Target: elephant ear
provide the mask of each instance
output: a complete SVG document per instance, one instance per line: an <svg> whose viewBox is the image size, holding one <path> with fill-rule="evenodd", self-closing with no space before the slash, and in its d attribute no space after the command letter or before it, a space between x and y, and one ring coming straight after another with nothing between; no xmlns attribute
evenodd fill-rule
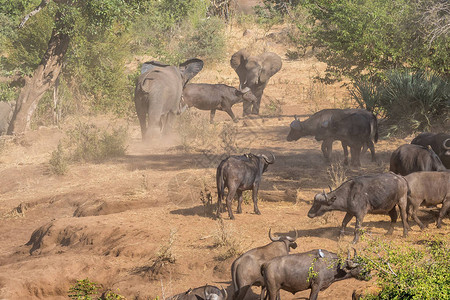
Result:
<svg viewBox="0 0 450 300"><path fill-rule="evenodd" d="M230 60L230 64L232 68L236 71L240 66L245 66L246 63L250 55L247 51L246 49L242 49L233 54Z"/></svg>
<svg viewBox="0 0 450 300"><path fill-rule="evenodd" d="M156 67L165 67L170 66L162 63L158 61L148 61L150 62L144 62L141 68L141 74L143 74L151 70Z"/></svg>
<svg viewBox="0 0 450 300"><path fill-rule="evenodd" d="M261 61L262 67L262 68L259 80L261 83L265 83L275 74L280 70L282 66L282 62L280 57L276 54L272 52L266 52L261 55L262 63Z"/></svg>
<svg viewBox="0 0 450 300"><path fill-rule="evenodd" d="M190 79L191 79L195 76L202 70L204 63L202 60L195 58L188 60L181 64L179 66L180 71L183 78L183 87L188 83Z"/></svg>

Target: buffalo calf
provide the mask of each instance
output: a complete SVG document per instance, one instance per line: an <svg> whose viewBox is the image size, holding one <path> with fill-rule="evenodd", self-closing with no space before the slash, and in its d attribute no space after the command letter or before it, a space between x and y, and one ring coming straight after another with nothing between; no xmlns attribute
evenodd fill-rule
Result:
<svg viewBox="0 0 450 300"><path fill-rule="evenodd" d="M234 122L238 122L232 110L232 106L237 103L244 102L255 103L257 100L249 88L247 88L241 91L233 87L222 84L203 84L205 83L195 84L191 83L186 86L183 91L183 99L189 108L193 106L201 110L210 110L210 121L212 124L215 115L215 111L219 110L227 112Z"/></svg>
<svg viewBox="0 0 450 300"><path fill-rule="evenodd" d="M428 148L429 147L413 144L404 144L397 148L392 154L390 158L390 171L400 175L405 176L411 173L421 171L442 171L446 170L440 159L433 150Z"/></svg>

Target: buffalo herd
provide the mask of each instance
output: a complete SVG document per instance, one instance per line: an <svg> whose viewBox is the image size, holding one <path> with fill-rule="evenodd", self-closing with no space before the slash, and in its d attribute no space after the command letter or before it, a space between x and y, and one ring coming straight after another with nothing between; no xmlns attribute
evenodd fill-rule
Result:
<svg viewBox="0 0 450 300"><path fill-rule="evenodd" d="M421 133L408 144L401 145L390 156L390 173L357 176L344 182L334 190L324 191L315 195L312 206L307 214L310 219L335 210L346 212L340 231L342 236L349 221L356 217L353 244L358 242L363 221L366 214L388 214L391 220L387 234L392 234L398 217L397 206L403 225L403 237L407 236L409 228L408 219L409 215L423 229L424 225L417 216L417 210L421 205L432 206L441 205L437 225L438 229L450 206L450 135L443 133ZM282 68L281 57L270 52L257 56L253 56L243 49L233 54L230 63L240 80L239 89L221 84L186 84L203 66L201 61L191 60L177 68L153 62L144 64L141 77L149 82L148 92L143 88L135 88L141 92L135 99L138 114L155 116L157 120L149 120L147 125L164 127L171 115L181 113L188 107L211 111L210 120L212 124L216 110L224 110L234 121L238 121L231 108L235 103L243 102L243 115L259 114L261 97L269 79ZM298 236L294 229L295 236L273 236L269 229L270 243L247 251L235 260L231 267L231 274L233 291L230 295L232 299L244 299L251 286L261 286L261 299L280 300L280 289L293 293L310 289L310 299L317 299L319 291L324 290L334 282L349 278L366 279L369 272L355 252L352 258L349 251L346 260L324 249L317 249L302 253L290 254L290 249L296 249ZM378 142L378 121L374 114L364 109L324 109L301 121L295 116L290 125L287 141L295 141L306 136L312 136L318 141L322 141L321 149L326 162L330 163L333 141L340 141L344 152L344 163L348 165L348 147L351 157L350 165L360 167L360 154L370 149L372 161L376 160L374 143ZM229 218L235 219L231 206L234 196L238 197L237 214L242 212L243 191L251 189L255 214L261 214L257 204L257 196L262 177L269 165L275 163L275 155L247 153L224 158L217 167L216 178L218 198L217 217L221 216L226 187L227 193L225 201ZM170 300L225 300L228 296L226 289L205 285L171 297ZM152 83L158 79L165 82L165 88L169 90L172 85L178 89L183 88L182 94L173 99L159 95ZM173 71L176 84L159 79L160 74L168 68ZM141 118L142 136L146 137L145 117ZM153 93L153 98L140 94Z"/></svg>

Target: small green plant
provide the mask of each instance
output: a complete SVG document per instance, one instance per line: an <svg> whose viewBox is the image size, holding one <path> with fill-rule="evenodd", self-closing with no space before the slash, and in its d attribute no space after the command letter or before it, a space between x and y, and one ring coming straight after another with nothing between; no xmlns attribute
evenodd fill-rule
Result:
<svg viewBox="0 0 450 300"><path fill-rule="evenodd" d="M268 116L272 116L272 117L281 115L282 111L282 101L278 99L271 99L270 98L269 103L265 104L264 107L265 109L264 114Z"/></svg>
<svg viewBox="0 0 450 300"><path fill-rule="evenodd" d="M314 258L311 264L311 265L308 270L308 276L307 281L308 283L312 280L318 276L318 271L317 273L314 269L315 262L317 261L317 258Z"/></svg>
<svg viewBox="0 0 450 300"><path fill-rule="evenodd" d="M54 174L59 175L63 175L67 173L68 167L68 159L65 153L64 152L63 147L61 142L59 142L56 150L52 152L51 157L49 163L51 172Z"/></svg>
<svg viewBox="0 0 450 300"><path fill-rule="evenodd" d="M77 281L74 285L69 288L69 293L68 295L70 299L77 300L87 300L98 299L98 297L94 297L99 294L99 290L101 289L101 285L97 283L90 281L87 277L86 279L78 280Z"/></svg>

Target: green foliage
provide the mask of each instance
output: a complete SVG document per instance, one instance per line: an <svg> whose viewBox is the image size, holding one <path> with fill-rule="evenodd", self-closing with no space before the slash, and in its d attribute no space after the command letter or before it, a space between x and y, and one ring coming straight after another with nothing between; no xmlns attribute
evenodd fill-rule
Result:
<svg viewBox="0 0 450 300"><path fill-rule="evenodd" d="M70 287L68 295L70 299L77 300L94 300L92 299L101 300L99 299L106 300L121 300L126 298L110 290L106 291L99 296L102 285L91 281L87 278L82 280L77 280L76 284Z"/></svg>
<svg viewBox="0 0 450 300"><path fill-rule="evenodd" d="M113 128L110 130L102 130L91 124L85 124L79 123L75 128L67 132L68 138L68 147L72 148L70 156L73 161L96 162L100 162L110 158L118 157L124 155L126 150L127 129L122 127L117 128Z"/></svg>
<svg viewBox="0 0 450 300"><path fill-rule="evenodd" d="M428 237L419 245L411 246L397 245L379 240L370 240L368 246L365 251L363 258L372 269L377 271L377 285L381 288L381 292L377 295L373 296L367 296L363 299L418 299L422 300L435 299L450 299L450 246L448 237Z"/></svg>
<svg viewBox="0 0 450 300"><path fill-rule="evenodd" d="M7 102L13 101L17 98L18 94L17 88L12 87L7 83L0 82L0 101Z"/></svg>
<svg viewBox="0 0 450 300"><path fill-rule="evenodd" d="M59 175L63 175L67 173L68 167L68 158L64 152L63 147L61 141L58 145L56 150L52 152L50 162L49 160L50 170L53 174Z"/></svg>
<svg viewBox="0 0 450 300"><path fill-rule="evenodd" d="M299 28L305 35L310 37L313 45L321 48L317 55L319 60L327 63L326 81L340 80L342 75L352 77L358 76L363 72L368 72L373 75L385 70L405 66L415 69L429 69L441 74L449 74L450 58L448 48L449 36L444 34L431 41L421 28L426 28L423 17L428 8L438 3L440 0L427 0L423 5L416 1L399 0L389 1L367 0L356 1L348 0L340 1L318 0L300 2L303 7L307 8L310 15L308 27L303 23L299 23Z"/></svg>
<svg viewBox="0 0 450 300"><path fill-rule="evenodd" d="M384 80L380 81L363 79L356 81L350 91L353 99L362 107L375 112L379 115L388 119L395 128L403 130L429 130L432 124L439 120L447 117L450 110L450 84L438 76L431 73L423 72L415 72L408 70L394 70L384 73Z"/></svg>
<svg viewBox="0 0 450 300"><path fill-rule="evenodd" d="M70 299L77 300L88 300L97 299L99 298L94 298L92 297L98 294L101 287L98 283L92 282L87 278L81 280L77 280L76 284L70 287L69 289L69 293L68 295Z"/></svg>

